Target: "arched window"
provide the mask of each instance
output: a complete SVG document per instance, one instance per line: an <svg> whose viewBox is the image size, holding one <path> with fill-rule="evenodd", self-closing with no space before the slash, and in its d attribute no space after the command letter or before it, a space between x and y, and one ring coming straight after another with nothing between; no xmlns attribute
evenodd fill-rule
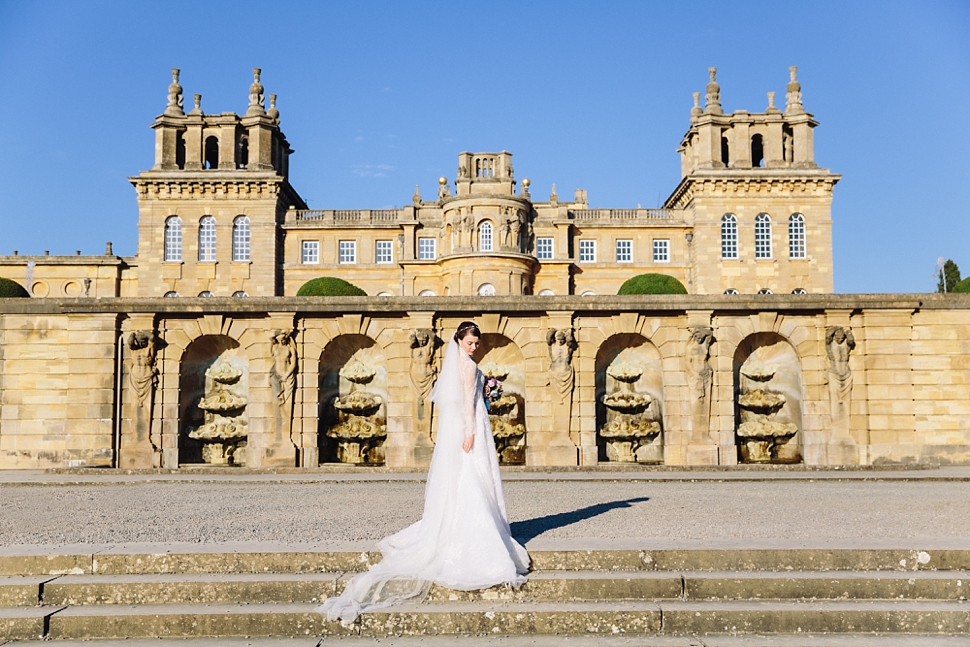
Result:
<svg viewBox="0 0 970 647"><path fill-rule="evenodd" d="M721 160L725 166L730 166L730 150L729 143L727 137L722 136L721 141Z"/></svg>
<svg viewBox="0 0 970 647"><path fill-rule="evenodd" d="M217 137L213 136L210 136L205 139L204 146L204 169L217 169L219 161L219 142Z"/></svg>
<svg viewBox="0 0 970 647"><path fill-rule="evenodd" d="M431 297L436 296L433 290L421 290L423 291L419 292L418 296L425 297Z"/></svg>
<svg viewBox="0 0 970 647"><path fill-rule="evenodd" d="M772 291L770 289L766 288L762 288L756 293L759 295L771 295Z"/></svg>
<svg viewBox="0 0 970 647"><path fill-rule="evenodd" d="M491 252L493 249L493 227L491 222L486 220L479 225L479 251L484 252Z"/></svg>
<svg viewBox="0 0 970 647"><path fill-rule="evenodd" d="M210 291L203 291L197 296L206 298L214 296L212 292Z"/></svg>
<svg viewBox="0 0 970 647"><path fill-rule="evenodd" d="M249 151L248 142L248 137L245 135L241 135L238 141L237 152L237 167L241 169L247 168L248 164Z"/></svg>
<svg viewBox="0 0 970 647"><path fill-rule="evenodd" d="M180 262L182 259L182 226L181 219L177 216L170 216L165 220L164 235L164 248L163 257L165 262Z"/></svg>
<svg viewBox="0 0 970 647"><path fill-rule="evenodd" d="M538 296L555 296L553 291L548 289L542 289L538 294Z"/></svg>
<svg viewBox="0 0 970 647"><path fill-rule="evenodd" d="M242 298L248 297L248 294L244 291L237 291L232 294L233 297Z"/></svg>
<svg viewBox="0 0 970 647"><path fill-rule="evenodd" d="M764 162L764 148L762 135L758 134L752 135L751 144L751 159L753 167L762 167Z"/></svg>
<svg viewBox="0 0 970 647"><path fill-rule="evenodd" d="M768 214L763 213L756 215L755 222L755 259L768 259L772 258L772 247L771 220Z"/></svg>
<svg viewBox="0 0 970 647"><path fill-rule="evenodd" d="M724 291L725 296L726 295L737 295L739 294L738 290L737 290L733 288L730 288Z"/></svg>
<svg viewBox="0 0 970 647"><path fill-rule="evenodd" d="M792 294L798 295L802 295L807 294L807 291L803 288L797 288L792 291Z"/></svg>
<svg viewBox="0 0 970 647"><path fill-rule="evenodd" d="M478 287L477 292L479 296L495 296L495 288L493 284L488 283L484 283Z"/></svg>
<svg viewBox="0 0 970 647"><path fill-rule="evenodd" d="M233 222L232 243L232 260L241 262L250 261L250 222L247 216L242 215L236 217Z"/></svg>
<svg viewBox="0 0 970 647"><path fill-rule="evenodd" d="M722 259L738 259L738 241L737 218L732 214L725 214L721 220L721 239Z"/></svg>
<svg viewBox="0 0 970 647"><path fill-rule="evenodd" d="M198 260L201 262L212 262L216 260L216 229L214 216L204 216L200 221L198 240Z"/></svg>
<svg viewBox="0 0 970 647"><path fill-rule="evenodd" d="M166 298L172 298L179 297L178 293L174 291L169 291L162 295Z"/></svg>
<svg viewBox="0 0 970 647"><path fill-rule="evenodd" d="M789 239L789 257L792 259L802 259L806 258L806 236L804 215L796 213L790 216L788 229Z"/></svg>

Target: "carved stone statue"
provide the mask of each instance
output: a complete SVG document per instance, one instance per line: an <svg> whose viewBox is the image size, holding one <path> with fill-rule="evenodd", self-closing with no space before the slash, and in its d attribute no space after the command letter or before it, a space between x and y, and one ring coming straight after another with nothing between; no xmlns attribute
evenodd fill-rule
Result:
<svg viewBox="0 0 970 647"><path fill-rule="evenodd" d="M427 329L418 329L411 332L409 336L411 351L411 360L409 370L410 383L417 397L418 419L423 420L425 411L425 401L430 393L436 373L433 363L434 356L435 340L434 331Z"/></svg>
<svg viewBox="0 0 970 647"><path fill-rule="evenodd" d="M686 353L687 382L690 389L692 412L695 433L695 441L705 440L699 436L706 433L709 429L710 408L713 377L713 371L709 362L710 348L714 341L713 330L708 326L696 326L690 328L691 337L687 344Z"/></svg>
<svg viewBox="0 0 970 647"><path fill-rule="evenodd" d="M147 437L156 453L160 451L160 443L152 438L151 429L153 397L158 380L158 370L155 363L156 357L155 337L153 331L140 330L134 332L129 336L127 345L130 352L129 382L135 401L135 410L134 423L137 441L143 442Z"/></svg>
<svg viewBox="0 0 970 647"><path fill-rule="evenodd" d="M297 358L297 350L292 329L274 331L271 338L271 352L273 359L270 373L272 386L276 397L278 409L278 438L284 430L290 435L292 441L292 426L293 400L296 382ZM299 443L294 442L295 446L299 447Z"/></svg>
<svg viewBox="0 0 970 647"><path fill-rule="evenodd" d="M520 251L520 234L522 225L521 214L510 209L509 219L510 235L510 240L509 247L517 251Z"/></svg>
<svg viewBox="0 0 970 647"><path fill-rule="evenodd" d="M831 326L826 329L825 343L826 351L830 364L826 372L826 377L829 387L833 424L837 416L847 415L852 386L852 376L849 364L849 357L856 344L851 329L840 326Z"/></svg>
<svg viewBox="0 0 970 647"><path fill-rule="evenodd" d="M501 224L502 244L503 249L507 249L511 247L511 220L508 218L504 218Z"/></svg>
<svg viewBox="0 0 970 647"><path fill-rule="evenodd" d="M548 329L546 339L550 354L549 380L548 384L553 387L553 392L558 394L560 404L565 404L570 397L574 387L575 373L571 362L573 353L577 346L572 329Z"/></svg>

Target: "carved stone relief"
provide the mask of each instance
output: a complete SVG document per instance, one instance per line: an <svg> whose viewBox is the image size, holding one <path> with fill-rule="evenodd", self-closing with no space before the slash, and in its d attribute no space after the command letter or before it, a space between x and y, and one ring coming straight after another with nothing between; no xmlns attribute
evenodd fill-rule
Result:
<svg viewBox="0 0 970 647"><path fill-rule="evenodd" d="M129 381L135 405L135 428L137 441L142 442L148 437L155 453L160 451L160 440L151 436L151 423L154 392L158 382L158 370L155 363L156 355L155 335L153 331L140 330L132 332L129 336L127 344L130 356Z"/></svg>
<svg viewBox="0 0 970 647"><path fill-rule="evenodd" d="M297 349L293 336L295 332L291 329L273 331L271 338L271 350L273 361L270 371L271 386L275 396L277 407L277 440L281 439L284 431L294 445L299 448L300 444L292 435L293 411L298 359Z"/></svg>
<svg viewBox="0 0 970 647"><path fill-rule="evenodd" d="M713 380L713 370L709 362L711 346L714 342L713 331L710 326L696 326L690 328L691 336L687 343L686 352L686 375L691 398L691 411L694 435L693 442L706 442L710 424L711 399Z"/></svg>
<svg viewBox="0 0 970 647"><path fill-rule="evenodd" d="M547 383L552 387L554 395L558 396L558 404L571 404L572 393L574 388L575 374L572 364L573 353L577 346L572 329L567 329L548 329L546 337L550 358L550 365L548 373L549 379Z"/></svg>
<svg viewBox="0 0 970 647"><path fill-rule="evenodd" d="M411 385L414 390L417 401L417 420L425 420L425 415L426 400L429 395L437 372L434 365L435 336L433 330L421 328L411 332L409 336L411 351L411 359L409 369L409 376Z"/></svg>
<svg viewBox="0 0 970 647"><path fill-rule="evenodd" d="M826 354L829 360L829 366L825 373L825 377L828 383L832 422L833 430L848 436L849 426L849 411L852 387L852 374L849 365L849 357L856 344L851 328L839 326L831 326L826 329L825 344Z"/></svg>

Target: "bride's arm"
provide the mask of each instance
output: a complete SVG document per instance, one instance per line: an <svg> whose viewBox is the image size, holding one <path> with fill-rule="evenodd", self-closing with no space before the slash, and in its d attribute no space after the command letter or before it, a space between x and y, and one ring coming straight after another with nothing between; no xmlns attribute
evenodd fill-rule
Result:
<svg viewBox="0 0 970 647"><path fill-rule="evenodd" d="M476 398L481 397L477 392L477 365L469 358L462 358L460 369L461 380L464 393L464 399L465 413L464 417L465 427L465 437L461 448L467 453L474 447L475 412Z"/></svg>

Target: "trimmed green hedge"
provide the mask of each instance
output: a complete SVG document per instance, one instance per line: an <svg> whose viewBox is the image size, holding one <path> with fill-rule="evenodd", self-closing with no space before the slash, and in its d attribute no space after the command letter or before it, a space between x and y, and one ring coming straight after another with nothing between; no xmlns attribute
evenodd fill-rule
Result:
<svg viewBox="0 0 970 647"><path fill-rule="evenodd" d="M25 288L15 281L0 277L0 298L22 298L29 297L29 294Z"/></svg>
<svg viewBox="0 0 970 647"><path fill-rule="evenodd" d="M648 273L635 276L625 281L618 291L618 295L676 294L688 294L685 286L678 280L671 276L655 273Z"/></svg>
<svg viewBox="0 0 970 647"><path fill-rule="evenodd" d="M367 296L366 292L358 287L342 279L334 277L319 277L309 281L302 286L297 293L297 296Z"/></svg>
<svg viewBox="0 0 970 647"><path fill-rule="evenodd" d="M951 292L956 293L970 293L970 276L969 278L964 279L958 283L952 288Z"/></svg>

